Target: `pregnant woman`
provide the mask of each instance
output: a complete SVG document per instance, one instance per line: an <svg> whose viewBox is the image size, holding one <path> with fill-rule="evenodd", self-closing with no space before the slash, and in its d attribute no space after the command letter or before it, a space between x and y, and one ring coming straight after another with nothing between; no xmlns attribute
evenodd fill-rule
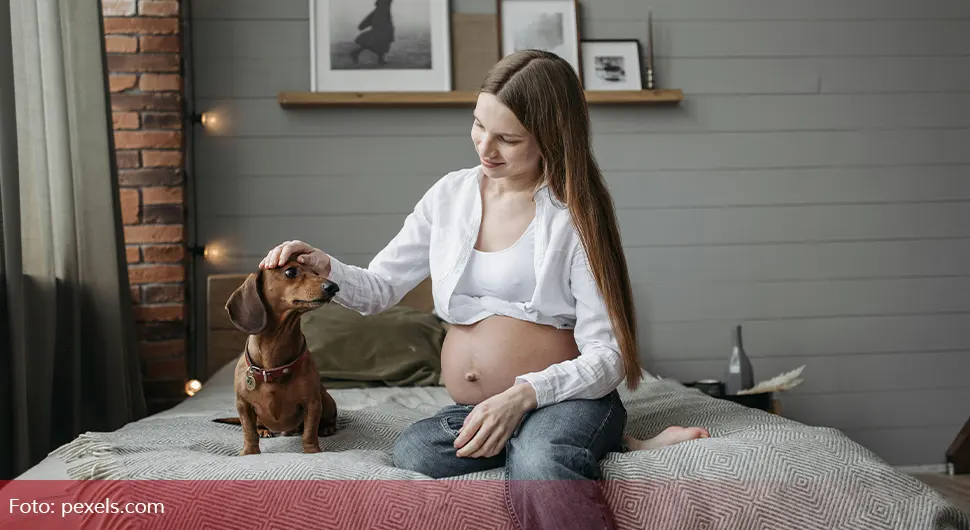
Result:
<svg viewBox="0 0 970 530"><path fill-rule="evenodd" d="M471 138L480 160L477 166L448 173L427 190L390 243L364 268L347 264L301 241L286 241L270 251L259 266L278 267L292 258L309 265L341 286L333 301L367 315L387 310L430 274L436 314L451 325L444 341L441 361L445 385L456 403L409 427L397 440L394 452L395 465L441 479L505 465L507 503L513 523L520 528L614 528L611 515L594 479L600 478L599 461L607 452L621 450L627 414L616 389L624 380L632 390L641 379L633 297L611 197L592 153L585 95L573 67L555 54L527 49L507 56L491 69L482 85L473 116ZM636 448L650 449L708 435L704 429L671 427L652 440L636 441Z"/></svg>

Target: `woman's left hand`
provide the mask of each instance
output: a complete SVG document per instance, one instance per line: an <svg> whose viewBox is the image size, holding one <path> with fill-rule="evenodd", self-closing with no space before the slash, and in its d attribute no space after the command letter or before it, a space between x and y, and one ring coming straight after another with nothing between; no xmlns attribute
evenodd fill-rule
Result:
<svg viewBox="0 0 970 530"><path fill-rule="evenodd" d="M476 405L466 418L454 445L457 449L457 457L486 458L499 454L505 447L506 443L527 412L536 407L536 393L528 383L514 385L506 391L487 399Z"/></svg>

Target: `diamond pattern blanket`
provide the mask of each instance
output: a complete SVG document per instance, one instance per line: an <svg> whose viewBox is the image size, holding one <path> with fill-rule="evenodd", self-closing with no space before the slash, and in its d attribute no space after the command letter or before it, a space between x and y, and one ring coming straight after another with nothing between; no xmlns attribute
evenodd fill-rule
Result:
<svg viewBox="0 0 970 530"><path fill-rule="evenodd" d="M125 479L166 502L166 519L155 519L159 528L218 527L225 523L235 527L394 528L512 528L502 490L502 468L439 481L392 466L391 451L396 436L411 423L435 412L439 404L406 405L395 399L340 413L337 434L321 439L322 454L302 455L299 437L262 439L262 455L240 457L241 433L238 426L216 423L210 420L235 414L231 389L195 403L189 400L174 411L143 419L114 432L88 432L50 455L68 462L70 475L103 490L106 496ZM622 396L628 410L628 433L641 438L653 436L672 424L707 426L712 438L683 443L657 450L611 453L601 461L603 491L620 529L728 529L751 528L818 529L970 529L970 518L929 487L892 467L835 429L805 425L776 415L710 397L672 381L656 380Z"/></svg>

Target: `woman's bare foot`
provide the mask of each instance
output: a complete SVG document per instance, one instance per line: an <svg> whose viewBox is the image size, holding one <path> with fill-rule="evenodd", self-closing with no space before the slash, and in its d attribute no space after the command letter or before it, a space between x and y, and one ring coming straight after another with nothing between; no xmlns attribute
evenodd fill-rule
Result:
<svg viewBox="0 0 970 530"><path fill-rule="evenodd" d="M698 427L691 427L687 428L677 426L673 426L666 429L661 433L653 438L646 440L640 440L624 434L623 439L629 450L649 450L672 445L690 440L702 438L709 438L710 434L706 429Z"/></svg>

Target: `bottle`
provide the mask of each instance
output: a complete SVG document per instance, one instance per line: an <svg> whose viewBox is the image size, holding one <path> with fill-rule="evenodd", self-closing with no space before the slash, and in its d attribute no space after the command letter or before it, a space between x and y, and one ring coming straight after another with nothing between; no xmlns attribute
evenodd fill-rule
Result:
<svg viewBox="0 0 970 530"><path fill-rule="evenodd" d="M725 394L730 395L735 395L738 391L750 388L754 385L754 376L752 366L743 346L742 333L742 329L741 325L737 325L734 330L734 347L729 361L725 379Z"/></svg>

